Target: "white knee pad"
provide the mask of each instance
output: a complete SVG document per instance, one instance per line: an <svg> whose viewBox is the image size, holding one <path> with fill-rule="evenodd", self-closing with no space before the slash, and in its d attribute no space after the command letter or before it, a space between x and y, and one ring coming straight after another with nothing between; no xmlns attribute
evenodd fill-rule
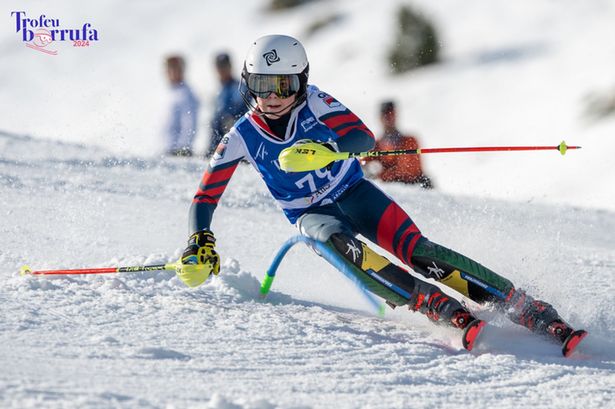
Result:
<svg viewBox="0 0 615 409"><path fill-rule="evenodd" d="M334 233L345 233L351 236L354 236L350 229L341 221L336 217L332 215L319 214L315 213L307 213L300 217L296 223L296 225L302 235L306 236L321 242L326 242Z"/></svg>

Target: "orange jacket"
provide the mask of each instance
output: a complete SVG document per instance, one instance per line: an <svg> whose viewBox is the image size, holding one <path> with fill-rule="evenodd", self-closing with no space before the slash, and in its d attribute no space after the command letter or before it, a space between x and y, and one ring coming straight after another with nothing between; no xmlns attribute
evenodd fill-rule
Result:
<svg viewBox="0 0 615 409"><path fill-rule="evenodd" d="M421 163L420 155L400 155L398 156L384 156L377 158L369 158L368 161L375 160L379 161L382 165L383 169L378 176L381 180L388 182L393 182L416 183L418 178L420 178L423 174ZM418 143L415 137L402 135L397 131L395 132L386 134L376 141L375 150L415 149L419 148Z"/></svg>

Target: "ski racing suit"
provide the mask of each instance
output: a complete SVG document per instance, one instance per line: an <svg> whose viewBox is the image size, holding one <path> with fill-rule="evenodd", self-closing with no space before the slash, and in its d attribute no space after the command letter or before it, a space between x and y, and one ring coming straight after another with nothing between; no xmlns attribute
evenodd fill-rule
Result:
<svg viewBox="0 0 615 409"><path fill-rule="evenodd" d="M278 158L280 151L302 140L329 143L344 152L363 152L374 148L374 135L359 118L335 98L310 84L305 99L292 110L284 134L277 136L263 117L254 111L246 113L222 139L204 174L190 210L190 233L210 228L213 212L240 161L247 160L257 171L291 223L295 224L303 235L325 243L336 251L358 278L369 290L385 299L392 308L403 305L425 314L434 321L441 321L463 329L472 318L465 307L434 285L414 276L375 252L362 241L356 238L358 234L392 254L417 273L442 283L478 303L492 303L507 313L513 321L538 332L545 332L550 324L560 318L550 304L535 300L520 290L516 290L510 281L467 257L427 239L405 211L391 198L364 177L359 162L355 159L336 162L326 168L308 172L286 173L279 168Z"/></svg>

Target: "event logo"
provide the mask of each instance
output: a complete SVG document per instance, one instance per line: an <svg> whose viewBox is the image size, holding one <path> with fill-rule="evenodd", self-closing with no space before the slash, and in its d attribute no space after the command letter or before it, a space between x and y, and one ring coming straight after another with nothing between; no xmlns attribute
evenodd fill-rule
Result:
<svg viewBox="0 0 615 409"><path fill-rule="evenodd" d="M12 11L11 15L15 20L16 33L21 33L21 39L27 47L50 55L57 55L57 50L52 49L54 43L59 42L72 42L74 47L90 47L90 41L99 41L97 29L92 28L91 23L84 23L80 29L66 28L62 28L58 18L47 18L44 14L36 18L28 18L25 11Z"/></svg>

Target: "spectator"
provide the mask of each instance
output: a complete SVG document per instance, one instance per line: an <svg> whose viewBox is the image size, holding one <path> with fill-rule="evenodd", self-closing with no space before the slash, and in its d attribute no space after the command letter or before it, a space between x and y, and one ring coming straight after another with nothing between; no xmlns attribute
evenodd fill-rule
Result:
<svg viewBox="0 0 615 409"><path fill-rule="evenodd" d="M246 112L247 108L238 89L240 83L232 76L232 69L230 57L227 53L219 53L215 59L215 65L219 80L221 84L221 89L216 99L214 114L211 123L211 133L209 146L206 151L206 156L210 157L214 152L223 137L230 129L235 122Z"/></svg>
<svg viewBox="0 0 615 409"><path fill-rule="evenodd" d="M365 169L367 174L378 178L386 182L401 182L411 184L420 184L421 188L429 189L434 188L431 179L425 175L422 168L420 155L401 155L397 156L384 156L377 158L365 159ZM386 101L381 104L380 111L380 117L383 128L383 133L376 143L375 150L417 149L419 148L417 140L414 136L404 135L397 129L396 120L396 109L394 101Z"/></svg>
<svg viewBox="0 0 615 409"><path fill-rule="evenodd" d="M170 115L165 130L166 144L165 153L172 156L192 156L192 147L196 133L197 118L199 103L189 86L185 82L185 62L182 56L169 56L166 60L166 66L167 74L171 87L171 94Z"/></svg>

